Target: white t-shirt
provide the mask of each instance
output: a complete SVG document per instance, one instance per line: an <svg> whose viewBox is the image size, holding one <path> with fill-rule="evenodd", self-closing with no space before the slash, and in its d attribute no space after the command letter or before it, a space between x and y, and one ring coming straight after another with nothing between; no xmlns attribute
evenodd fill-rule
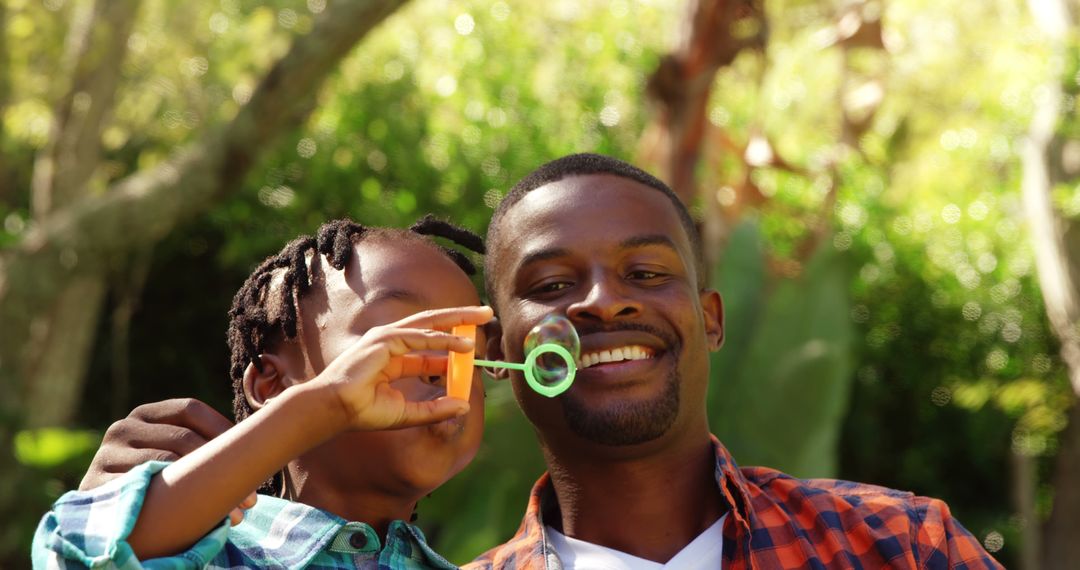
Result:
<svg viewBox="0 0 1080 570"><path fill-rule="evenodd" d="M722 529L727 513L696 537L665 564L658 563L631 555L622 552L569 537L548 526L546 530L549 542L567 570L665 570L669 569L690 570L715 570L721 567L723 539Z"/></svg>

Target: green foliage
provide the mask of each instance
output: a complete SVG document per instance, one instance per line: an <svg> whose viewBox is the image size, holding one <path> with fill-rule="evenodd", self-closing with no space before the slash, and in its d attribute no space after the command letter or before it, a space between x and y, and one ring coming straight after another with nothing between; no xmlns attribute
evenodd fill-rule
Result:
<svg viewBox="0 0 1080 570"><path fill-rule="evenodd" d="M769 45L765 53L745 52L718 74L708 114L712 134L721 133L735 145L712 150L699 172L705 199L747 178L768 201L734 228L712 280L725 298L727 343L714 357L709 403L713 427L743 465L762 463L803 475L834 475L945 497L976 536L1004 533L1003 562L1014 556L1019 527L1009 502L1009 455L1013 450L1051 462L1071 395L1043 311L1020 202L1017 145L1039 100L1036 86L1052 63L1020 0L954 3L902 0L874 5L883 19L886 51L858 48L845 53L834 44L836 4L803 0L768 1ZM100 429L142 401L195 395L226 411L231 400L223 335L229 298L258 260L330 218L349 215L369 224L404 226L428 211L482 231L494 205L511 184L547 158L590 149L634 160L651 112L645 102L644 81L669 45L684 6L654 1L502 2L415 0L372 33L321 92L315 114L271 150L235 195L156 246L150 275L131 326L130 392L117 385L109 322L101 324L79 424ZM147 1L143 3L126 59L114 116L102 136L106 154L93 182L98 187L155 163L205 129L218 128L250 95L260 75L326 4L320 0ZM420 505L421 520L438 550L461 562L510 535L517 526L531 484L544 468L529 425L515 408L508 385L489 382L485 446L469 468ZM34 154L45 144L67 26L82 0L7 1L11 95L2 102L1 165L14 190L0 195L0 248L14 244L30 225L29 189ZM24 457L44 469L34 509L78 482L90 437L60 433L37 438ZM759 168L747 173L738 148L760 133L792 168ZM877 88L882 98L864 132L841 146L844 115L870 112L851 102ZM1072 112L1061 133L1075 139L1079 56L1061 66ZM1080 189L1074 180L1055 189L1055 203L1067 217L1080 216ZM826 236L810 257L802 248L815 235Z"/></svg>
<svg viewBox="0 0 1080 570"><path fill-rule="evenodd" d="M82 465L89 464L85 459L92 456L101 442L101 435L94 431L84 430L68 430L60 428L44 428L32 431L21 431L15 435L15 454L18 461L27 466L43 469L53 469L72 462Z"/></svg>
<svg viewBox="0 0 1080 570"><path fill-rule="evenodd" d="M10 563L16 561L21 567L26 557L36 524L52 503L65 492L77 487L101 441L101 433L91 430L71 430L59 428L44 428L31 431L18 431L14 436L15 460L29 468L26 476L13 480L4 481L5 485L14 485L3 490L17 492L21 500L17 505L17 510L6 515L11 535L4 538L14 538L20 545L16 552L4 552Z"/></svg>
<svg viewBox="0 0 1080 570"><path fill-rule="evenodd" d="M712 357L711 393L709 399L713 429L743 465L767 465L801 477L833 477L837 475L839 430L847 408L853 364L851 351L854 332L849 316L850 304L846 285L850 279L846 260L828 244L817 251L799 278L771 283L764 278L763 246L756 223L746 222L735 231L723 259L717 266L714 286L725 293L728 344Z"/></svg>

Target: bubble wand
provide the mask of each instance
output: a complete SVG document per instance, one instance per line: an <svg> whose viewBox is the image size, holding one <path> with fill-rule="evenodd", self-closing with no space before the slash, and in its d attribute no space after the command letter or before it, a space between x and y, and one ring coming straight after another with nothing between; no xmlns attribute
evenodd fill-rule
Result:
<svg viewBox="0 0 1080 570"><path fill-rule="evenodd" d="M473 352L463 353L449 352L448 396L468 401L472 384L472 370L474 366L503 368L522 371L528 384L535 392L548 397L555 397L569 389L576 375L577 361L580 355L580 341L576 331L568 319L559 315L549 315L530 331L525 340L524 347L527 352L524 363L518 363L477 359ZM461 325L453 327L452 334L475 339L476 325Z"/></svg>

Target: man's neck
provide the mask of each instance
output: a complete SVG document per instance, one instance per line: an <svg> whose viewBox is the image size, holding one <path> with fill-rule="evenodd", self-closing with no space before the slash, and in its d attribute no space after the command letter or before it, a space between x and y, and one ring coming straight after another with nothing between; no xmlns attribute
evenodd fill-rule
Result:
<svg viewBox="0 0 1080 570"><path fill-rule="evenodd" d="M545 522L560 529L565 535L664 564L725 513L726 509L715 480L715 453L707 434L694 442L670 447L646 457L627 460L562 460L545 449L553 488L558 501L558 513L550 513Z"/></svg>

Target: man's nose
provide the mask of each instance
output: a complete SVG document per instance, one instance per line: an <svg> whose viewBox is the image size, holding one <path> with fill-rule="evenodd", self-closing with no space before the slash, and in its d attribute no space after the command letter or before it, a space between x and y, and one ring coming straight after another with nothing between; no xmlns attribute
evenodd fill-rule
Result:
<svg viewBox="0 0 1080 570"><path fill-rule="evenodd" d="M641 311L641 303L632 297L626 283L621 282L617 277L605 275L592 281L585 297L571 304L567 309L567 316L573 321L606 322L639 315Z"/></svg>

